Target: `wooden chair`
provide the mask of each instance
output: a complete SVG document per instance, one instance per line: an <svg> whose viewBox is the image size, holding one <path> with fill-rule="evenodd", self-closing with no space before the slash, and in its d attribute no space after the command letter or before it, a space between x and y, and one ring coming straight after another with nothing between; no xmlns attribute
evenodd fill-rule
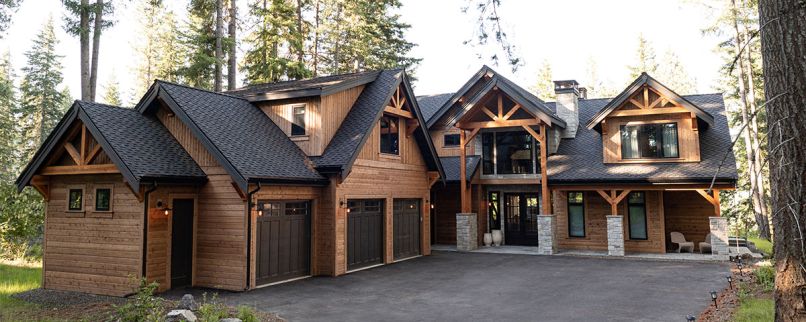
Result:
<svg viewBox="0 0 806 322"><path fill-rule="evenodd" d="M701 253L703 254L708 253L712 253L711 240L711 233L708 233L705 238L705 241L698 244L700 252Z"/></svg>
<svg viewBox="0 0 806 322"><path fill-rule="evenodd" d="M691 253L693 253L694 249L694 243L686 240L683 234L678 232L671 232L670 235L672 244L673 243L679 244L678 245L678 247L676 251L679 253L684 250L686 250Z"/></svg>

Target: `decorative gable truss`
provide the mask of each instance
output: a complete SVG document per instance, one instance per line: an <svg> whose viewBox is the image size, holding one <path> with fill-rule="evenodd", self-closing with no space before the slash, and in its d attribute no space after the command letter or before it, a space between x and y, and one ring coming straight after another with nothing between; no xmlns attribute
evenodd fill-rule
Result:
<svg viewBox="0 0 806 322"><path fill-rule="evenodd" d="M412 108L404 93L402 93L401 84L397 88L387 104L384 108L384 113L399 117L405 120L406 124L406 136L409 137L413 134L420 125L418 120L412 112Z"/></svg>

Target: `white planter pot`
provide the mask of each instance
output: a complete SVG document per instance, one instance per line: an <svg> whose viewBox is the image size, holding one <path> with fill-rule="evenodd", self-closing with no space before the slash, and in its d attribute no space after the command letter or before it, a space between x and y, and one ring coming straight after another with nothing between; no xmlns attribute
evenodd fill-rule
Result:
<svg viewBox="0 0 806 322"><path fill-rule="evenodd" d="M494 246L496 246L496 247L501 245L503 237L501 230L492 230L492 241Z"/></svg>
<svg viewBox="0 0 806 322"><path fill-rule="evenodd" d="M484 245L488 247L491 246L493 239L492 234L490 233L484 233L483 239Z"/></svg>

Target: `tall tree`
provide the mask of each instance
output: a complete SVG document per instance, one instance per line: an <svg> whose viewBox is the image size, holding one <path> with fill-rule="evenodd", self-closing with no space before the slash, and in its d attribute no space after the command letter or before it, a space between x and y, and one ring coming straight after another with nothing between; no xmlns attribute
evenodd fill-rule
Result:
<svg viewBox="0 0 806 322"><path fill-rule="evenodd" d="M182 82L195 87L206 89L213 89L214 85L216 60L215 51L216 42L215 31L216 20L215 13L216 0L191 0L188 7L188 23L182 30L180 39L183 64L176 72Z"/></svg>
<svg viewBox="0 0 806 322"><path fill-rule="evenodd" d="M0 40L4 37L6 31L10 25L12 16L18 7L22 0L0 0Z"/></svg>
<svg viewBox="0 0 806 322"><path fill-rule="evenodd" d="M806 284L806 235L806 157L806 90L806 48L806 2L781 0L758 0L761 31L761 50L763 57L764 90L767 98L765 107L769 124L768 135L770 178L772 189L771 197L773 213L772 218L774 229L774 252L776 273L774 297L776 305L775 321L803 321L801 292Z"/></svg>
<svg viewBox="0 0 806 322"><path fill-rule="evenodd" d="M116 78L117 77L112 76L108 81L105 87L105 92L103 98L103 102L106 104L116 106L122 106L121 94L119 88L119 83Z"/></svg>
<svg viewBox="0 0 806 322"><path fill-rule="evenodd" d="M11 182L16 174L16 160L18 160L16 153L17 134L15 125L14 112L17 108L17 102L16 89L14 83L14 76L10 58L10 53L6 52L0 60L0 183Z"/></svg>
<svg viewBox="0 0 806 322"><path fill-rule="evenodd" d="M636 49L634 65L627 66L630 72L630 80L637 78L643 71L653 76L658 69L658 65L656 61L656 55L652 44L641 34L639 34L638 41L638 45Z"/></svg>
<svg viewBox="0 0 806 322"><path fill-rule="evenodd" d="M132 44L136 57L133 69L135 75L134 98L138 100L156 78L169 81L177 81L177 73L184 63L180 50L185 49L180 46L178 26L173 12L167 10L161 1L142 1L137 4L136 10L138 19L138 38Z"/></svg>
<svg viewBox="0 0 806 322"><path fill-rule="evenodd" d="M537 74L537 81L533 89L536 93L539 98L545 101L553 100L557 97L554 92L553 78L551 66L548 61L544 60Z"/></svg>
<svg viewBox="0 0 806 322"><path fill-rule="evenodd" d="M654 77L677 93L682 94L695 94L697 86L696 81L687 71L677 54L669 48L664 54L662 58L663 63L658 65Z"/></svg>
<svg viewBox="0 0 806 322"><path fill-rule="evenodd" d="M470 0L468 5L461 8L462 12L466 14L470 12L477 14L476 27L471 38L463 43L472 47L480 47L480 51L476 54L480 59L487 55L494 65L498 65L500 59L499 55L503 53L507 64L514 73L522 65L522 61L516 50L516 46L509 41L507 33L501 24L501 17L499 13L501 2L500 0ZM488 46L489 40L491 33L498 48L492 50L492 54L484 53Z"/></svg>
<svg viewBox="0 0 806 322"><path fill-rule="evenodd" d="M598 64L594 57L590 56L587 61L585 74L587 78L583 81L583 85L587 88L588 96L592 98L595 97L613 97L617 95L620 90L604 80L600 78Z"/></svg>
<svg viewBox="0 0 806 322"><path fill-rule="evenodd" d="M256 0L250 7L250 16L257 24L256 30L246 39L252 48L245 53L244 67L247 73L246 77L247 83L254 83L273 82L284 78L293 79L298 79L310 76L310 72L304 64L299 64L293 57L300 49L303 44L299 42L301 30L297 30L295 8L285 0Z"/></svg>
<svg viewBox="0 0 806 322"><path fill-rule="evenodd" d="M229 19L228 31L229 35L228 43L229 41L227 84L227 90L234 90L237 86L237 23L238 19L237 10L237 0L230 0Z"/></svg>
<svg viewBox="0 0 806 322"><path fill-rule="evenodd" d="M95 97L97 81L98 58L100 51L100 41L102 31L112 25L112 21L105 18L111 15L114 11L113 5L102 0L96 0L94 4L90 4L90 0L63 0L64 5L69 15L65 17L65 30L69 33L79 38L80 46L81 99L87 101L94 101ZM90 33L92 33L92 40L90 43Z"/></svg>
<svg viewBox="0 0 806 322"><path fill-rule="evenodd" d="M214 78L214 90L218 92L222 91L223 87L223 63L224 59L223 40L223 0L215 0L215 45Z"/></svg>

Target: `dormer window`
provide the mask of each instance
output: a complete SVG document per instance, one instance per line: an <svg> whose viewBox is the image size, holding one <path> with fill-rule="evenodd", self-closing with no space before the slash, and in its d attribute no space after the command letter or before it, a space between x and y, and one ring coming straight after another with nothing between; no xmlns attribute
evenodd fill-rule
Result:
<svg viewBox="0 0 806 322"><path fill-rule="evenodd" d="M398 118L386 115L383 115L380 120L380 153L398 155L399 153L399 125Z"/></svg>
<svg viewBox="0 0 806 322"><path fill-rule="evenodd" d="M304 105L299 105L293 106L293 111L291 129L291 136L302 136L306 134L305 123L306 105L302 104Z"/></svg>
<svg viewBox="0 0 806 322"><path fill-rule="evenodd" d="M646 159L669 158L679 158L678 140L677 123L664 123L659 124L622 125L620 128L621 138L621 153L622 159Z"/></svg>

